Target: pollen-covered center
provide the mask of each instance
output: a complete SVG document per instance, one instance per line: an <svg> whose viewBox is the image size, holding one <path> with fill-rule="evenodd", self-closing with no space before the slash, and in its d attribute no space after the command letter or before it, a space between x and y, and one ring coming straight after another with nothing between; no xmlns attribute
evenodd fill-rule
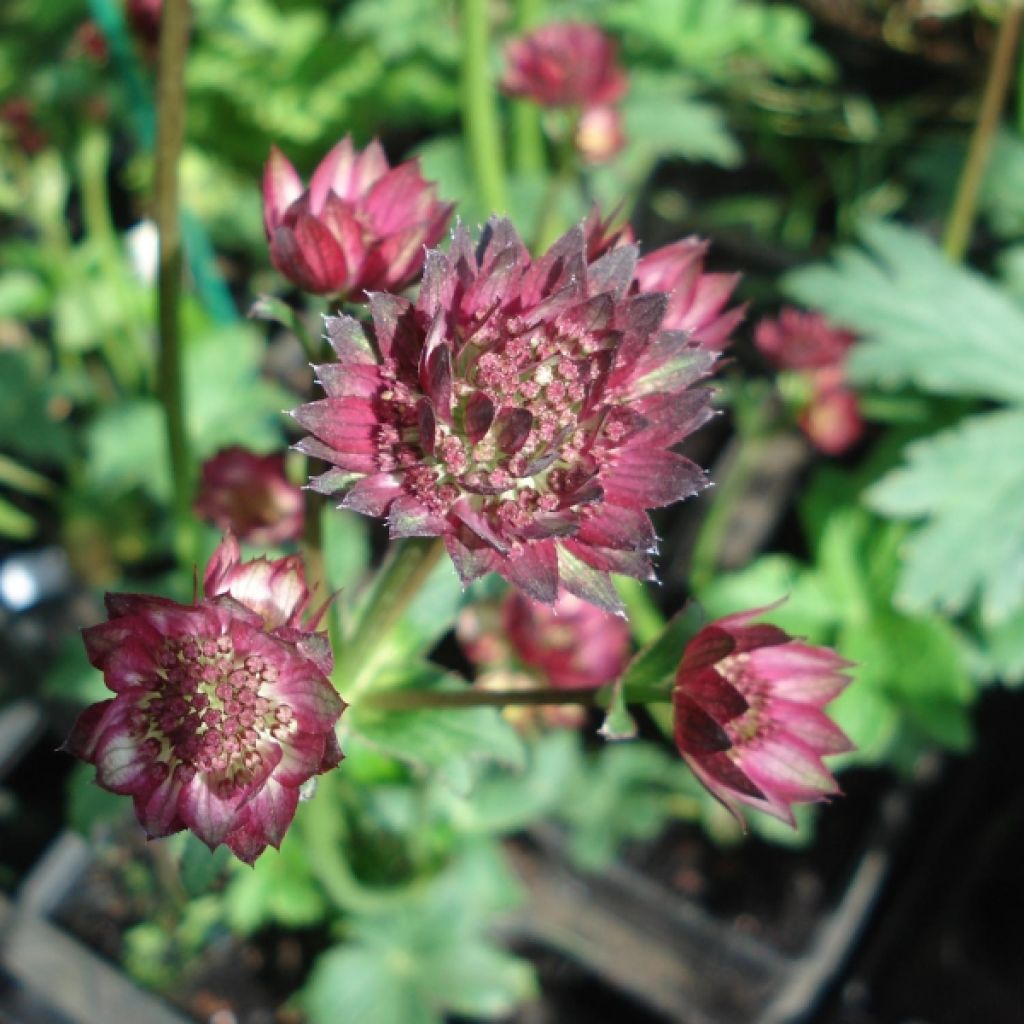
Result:
<svg viewBox="0 0 1024 1024"><path fill-rule="evenodd" d="M433 351L415 380L389 360L380 369L386 385L380 391L376 458L379 471L401 473L405 489L433 514L445 514L463 497L499 531L524 532L540 518L550 518L573 509L579 512L602 496L596 479L611 450L630 432L631 414L605 404L604 387L618 336L602 326L595 329L581 316L529 327L523 317L509 317L477 330L454 351L442 346Z"/></svg>
<svg viewBox="0 0 1024 1024"><path fill-rule="evenodd" d="M297 730L292 708L268 695L277 679L277 668L259 655L236 652L231 637L199 635L179 640L166 639L157 655L157 671L146 681L150 696L131 712L130 728L151 760L148 770L158 782L173 772L176 782L188 783L198 771L210 777L215 790L224 799L253 782L264 767L264 745L268 738L284 740Z"/></svg>

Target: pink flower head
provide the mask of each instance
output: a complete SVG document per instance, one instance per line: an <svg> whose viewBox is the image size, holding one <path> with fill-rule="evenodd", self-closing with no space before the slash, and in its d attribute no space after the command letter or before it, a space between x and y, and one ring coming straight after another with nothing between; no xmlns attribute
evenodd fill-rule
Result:
<svg viewBox="0 0 1024 1024"><path fill-rule="evenodd" d="M221 450L203 464L195 506L196 514L222 530L229 530L241 539L256 545L272 545L298 538L303 530L303 498L301 490L287 479L284 472L284 455L279 453L259 455L239 446L232 446Z"/></svg>
<svg viewBox="0 0 1024 1024"><path fill-rule="evenodd" d="M540 675L546 685L566 689L592 689L616 679L625 668L630 648L630 632L626 621L564 591L552 607L538 603L512 591L503 604L504 626L517 659Z"/></svg>
<svg viewBox="0 0 1024 1024"><path fill-rule="evenodd" d="M831 650L796 641L776 626L749 623L766 609L758 609L723 618L703 628L688 645L677 673L673 696L676 743L684 759L704 786L740 819L738 804L746 804L795 825L791 804L821 800L839 791L821 757L853 750L851 742L822 710L850 681L844 670L850 665Z"/></svg>
<svg viewBox="0 0 1024 1024"><path fill-rule="evenodd" d="M783 308L777 320L763 319L755 331L755 343L764 356L778 369L803 379L807 400L799 402L798 423L812 444L826 454L836 456L848 451L861 437L864 427L856 393L845 384L843 365L849 350L857 339L853 333L833 325L820 313L806 312L793 308Z"/></svg>
<svg viewBox="0 0 1024 1024"><path fill-rule="evenodd" d="M508 43L505 50L507 68L501 84L507 95L526 98L546 107L572 107L587 108L615 103L625 94L627 86L626 74L619 64L616 42L595 26L587 23L551 23Z"/></svg>
<svg viewBox="0 0 1024 1024"><path fill-rule="evenodd" d="M372 344L359 321L345 317L328 319L328 334L339 361L316 368L328 398L298 408L294 417L312 433L298 448L336 467L311 482L322 493L344 492L343 507L388 519L392 537L442 536L464 583L495 570L533 599L553 604L560 587L614 612L622 609L608 574L613 572L651 579L656 537L645 511L689 497L707 485L704 471L670 448L708 419L710 391L693 385L708 373L716 357L697 348L684 333L660 330L667 299L661 295L628 295L637 256L633 246L623 246L588 264L583 227L573 229L535 261L507 220L490 221L476 251L463 228L456 229L449 252L429 252L417 304L392 295L371 294Z"/></svg>
<svg viewBox="0 0 1024 1024"><path fill-rule="evenodd" d="M765 318L758 324L755 334L755 343L760 351L778 370L803 370L824 368L839 365L854 342L855 334L831 325L823 314L787 307L782 310L777 320Z"/></svg>
<svg viewBox="0 0 1024 1024"><path fill-rule="evenodd" d="M308 292L341 296L359 295L367 289L399 290L412 281L423 267L424 247L435 244L445 231L454 206L438 202L435 187L421 177L418 161L407 161L391 169L379 143L375 140L361 153L355 150L348 135L321 160L306 189L291 163L273 147L264 172L263 187L264 222L273 265L296 286Z"/></svg>
<svg viewBox="0 0 1024 1024"><path fill-rule="evenodd" d="M65 746L71 753L96 766L96 781L103 789L133 797L137 817L151 839L189 829L211 848L224 843L249 864L269 845L278 846L295 812L302 784L341 762L334 727L345 705L327 679L332 660L326 638L300 621L309 597L298 557L240 563L237 541L228 535L210 560L204 584L205 598L187 606L159 597L130 594L107 594L109 621L83 630L87 654L116 696L87 708L79 718Z"/></svg>
<svg viewBox="0 0 1024 1024"><path fill-rule="evenodd" d="M636 272L636 284L643 292L668 292L670 297L664 328L688 332L693 342L710 351L720 351L725 348L733 331L745 316L745 306L725 308L739 280L740 274L705 273L703 267L709 243L694 235L651 252L639 260Z"/></svg>

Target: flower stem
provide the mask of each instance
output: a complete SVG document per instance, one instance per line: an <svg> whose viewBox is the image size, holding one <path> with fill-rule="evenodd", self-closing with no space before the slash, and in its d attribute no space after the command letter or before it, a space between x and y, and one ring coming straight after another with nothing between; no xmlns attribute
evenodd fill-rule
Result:
<svg viewBox="0 0 1024 1024"><path fill-rule="evenodd" d="M512 105L512 132L515 169L522 174L541 174L546 168L546 155L541 120L541 111L538 105L528 100L515 100ZM518 0L516 12L515 26L519 33L526 33L539 23L543 6L542 0Z"/></svg>
<svg viewBox="0 0 1024 1024"><path fill-rule="evenodd" d="M179 211L179 161L184 139L185 117L184 68L188 45L189 29L188 0L166 0L161 19L158 82L158 123L155 180L155 212L159 238L158 289L158 318L159 350L157 387L165 416L173 484L177 555L184 565L194 559L195 535L192 513L192 468L186 429L181 359L179 310L182 266L182 241Z"/></svg>
<svg viewBox="0 0 1024 1024"><path fill-rule="evenodd" d="M338 654L334 677L345 683L345 696L350 699L369 679L376 664L376 657L388 635L427 579L445 550L443 540L415 538L403 541L392 548L374 583L368 602L363 609L353 634Z"/></svg>
<svg viewBox="0 0 1024 1024"><path fill-rule="evenodd" d="M553 705L575 705L605 708L610 702L614 687L604 686L597 689L583 690L570 690L559 688L541 688L529 690L512 689L508 690L471 689L447 691L403 690L378 691L363 697L361 707L391 711L425 709L464 709L480 707L491 707ZM625 694L626 703L643 704L671 701L671 691L663 686L630 687Z"/></svg>
<svg viewBox="0 0 1024 1024"><path fill-rule="evenodd" d="M1013 68L1014 57L1020 32L1024 8L1015 3L1008 8L1000 25L974 129L943 239L943 249L951 261L959 262L964 259L969 246L985 171L990 157Z"/></svg>
<svg viewBox="0 0 1024 1024"><path fill-rule="evenodd" d="M464 132L481 201L492 212L503 212L507 209L503 150L495 89L489 66L490 49L488 15L488 0L461 0L462 70L462 108Z"/></svg>

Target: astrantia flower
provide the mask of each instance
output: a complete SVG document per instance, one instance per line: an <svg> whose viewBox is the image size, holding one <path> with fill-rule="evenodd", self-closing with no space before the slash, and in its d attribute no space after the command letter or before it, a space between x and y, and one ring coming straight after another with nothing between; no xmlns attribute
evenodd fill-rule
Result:
<svg viewBox="0 0 1024 1024"><path fill-rule="evenodd" d="M640 292L669 292L669 303L663 327L687 332L693 341L708 350L720 351L725 348L733 331L743 318L746 307L725 308L739 280L740 274L704 273L704 260L710 243L695 236L660 248L642 257L637 264L635 279Z"/></svg>
<svg viewBox="0 0 1024 1024"><path fill-rule="evenodd" d="M839 365L856 339L855 334L832 325L821 313L803 311L793 308L784 308L776 320L765 318L758 324L755 334L755 345L778 370L803 370L823 368Z"/></svg>
<svg viewBox="0 0 1024 1024"><path fill-rule="evenodd" d="M611 610L621 609L609 572L650 579L656 539L646 511L693 495L707 483L704 471L670 448L709 418L709 391L693 385L711 369L715 356L697 349L684 333L660 330L667 299L661 295L627 295L636 262L635 247L624 246L587 265L583 229L577 226L534 262L508 221L491 221L476 253L463 229L455 231L450 252L429 252L417 304L389 295L371 295L372 344L359 321L344 317L328 320L328 333L339 361L316 368L328 398L301 407L293 415L313 434L299 448L337 467L312 482L323 493L344 493L343 507L388 519L392 537L442 536L464 583L495 570L535 600L552 604L561 584L573 594Z"/></svg>
<svg viewBox="0 0 1024 1024"><path fill-rule="evenodd" d="M622 99L627 87L626 74L618 63L616 43L597 27L586 23L553 23L541 27L522 37L510 41L506 47L506 70L501 83L504 92L512 96L527 98L547 107L574 107L585 108L610 104Z"/></svg>
<svg viewBox="0 0 1024 1024"><path fill-rule="evenodd" d="M263 215L273 265L294 284L309 292L342 296L360 295L366 289L401 289L415 278L422 268L424 246L436 244L444 232L454 207L437 201L435 186L421 178L418 161L407 161L391 169L377 140L359 154L347 136L321 160L307 190L291 164L277 148L272 148L263 179Z"/></svg>
<svg viewBox="0 0 1024 1024"><path fill-rule="evenodd" d="M301 490L285 478L284 457L281 453L260 455L238 446L223 449L203 463L195 506L196 514L223 530L230 530L239 538L256 545L273 545L300 537L303 526L303 499Z"/></svg>
<svg viewBox="0 0 1024 1024"><path fill-rule="evenodd" d="M626 621L566 592L562 593L553 606L543 605L512 591L503 603L503 624L517 661L535 671L545 685L566 689L593 689L616 679L626 666L630 648L630 632Z"/></svg>
<svg viewBox="0 0 1024 1024"><path fill-rule="evenodd" d="M337 765L342 758L333 729L345 705L325 676L332 666L328 641L300 621L309 597L298 558L240 563L237 542L229 536L215 552L206 571L204 599L188 606L155 596L107 594L108 621L83 631L88 656L116 697L91 706L80 716L66 745L71 753L96 766L96 781L102 788L133 797L137 817L151 839L188 828L212 848L223 843L249 864L269 845L278 846L293 817L303 782Z"/></svg>
<svg viewBox="0 0 1024 1024"><path fill-rule="evenodd" d="M739 803L751 806L793 825L792 804L820 800L839 791L821 757L853 750L851 742L822 710L850 681L844 671L850 665L831 650L799 642L774 626L751 623L764 608L726 617L703 628L688 645L677 673L673 696L676 743L686 762L709 791L739 817Z"/></svg>
<svg viewBox="0 0 1024 1024"><path fill-rule="evenodd" d="M846 384L843 365L849 349L856 341L855 335L830 323L822 314L785 307L776 320L762 319L755 332L755 343L765 357L798 385L790 390L797 393L798 423L814 446L828 455L841 455L860 439L864 428L856 393Z"/></svg>

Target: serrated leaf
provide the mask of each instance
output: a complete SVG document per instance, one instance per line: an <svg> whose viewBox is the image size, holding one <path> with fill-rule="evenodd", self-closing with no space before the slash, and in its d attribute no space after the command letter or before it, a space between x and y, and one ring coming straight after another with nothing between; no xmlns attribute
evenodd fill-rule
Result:
<svg viewBox="0 0 1024 1024"><path fill-rule="evenodd" d="M894 518L923 520L906 541L896 600L905 609L935 608L954 613L965 611L976 598L980 600L983 621L990 625L1000 624L1024 605L1024 458L1024 411L1011 410L968 417L958 426L907 446L905 464L887 475L867 492L867 503L878 512Z"/></svg>
<svg viewBox="0 0 1024 1024"><path fill-rule="evenodd" d="M457 792L465 794L470 791L482 765L490 762L521 770L525 763L524 745L509 723L494 708L390 710L377 709L357 703L348 711L344 720L354 738L421 771L436 771ZM447 672L433 665L423 664L403 671L401 686L421 690L458 690L466 687Z"/></svg>
<svg viewBox="0 0 1024 1024"><path fill-rule="evenodd" d="M807 306L824 311L837 322L861 332L863 339L854 349L847 366L855 380L891 388L907 385L941 395L960 395L1015 402L1024 401L1024 311L979 273L950 263L935 243L922 233L890 223L870 222L860 228L864 248L843 247L831 264L813 266L790 273L782 280L785 293Z"/></svg>

